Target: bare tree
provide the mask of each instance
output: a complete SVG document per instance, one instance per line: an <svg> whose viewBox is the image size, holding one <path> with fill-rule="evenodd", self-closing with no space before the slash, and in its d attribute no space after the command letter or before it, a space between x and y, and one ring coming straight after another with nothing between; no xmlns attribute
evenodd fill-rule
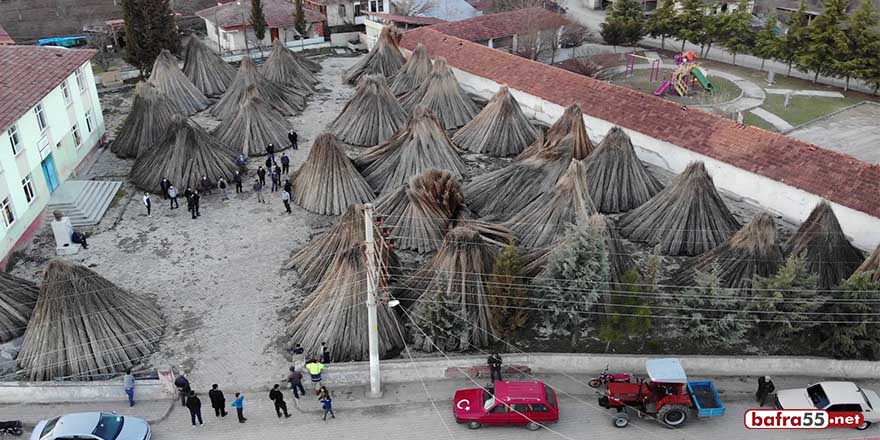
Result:
<svg viewBox="0 0 880 440"><path fill-rule="evenodd" d="M392 3L396 14L407 16L419 16L437 7L438 3L437 0L393 0Z"/></svg>
<svg viewBox="0 0 880 440"><path fill-rule="evenodd" d="M114 52L118 49L115 45L114 39L112 35L105 32L93 32L88 34L88 45L97 50L94 60L99 67L106 72L109 69L111 61L114 57Z"/></svg>
<svg viewBox="0 0 880 440"><path fill-rule="evenodd" d="M587 39L591 37L592 32L586 27L576 23L570 23L565 25L561 33L560 42L562 47L577 47L583 44Z"/></svg>
<svg viewBox="0 0 880 440"><path fill-rule="evenodd" d="M510 11L520 9L536 7L544 7L544 0L493 0L491 9L493 13Z"/></svg>
<svg viewBox="0 0 880 440"><path fill-rule="evenodd" d="M581 47L576 49L573 58L568 61L569 68L576 73L593 78L600 79L608 79L614 74L613 69L603 63L596 60L594 55L599 55L601 51L588 47Z"/></svg>

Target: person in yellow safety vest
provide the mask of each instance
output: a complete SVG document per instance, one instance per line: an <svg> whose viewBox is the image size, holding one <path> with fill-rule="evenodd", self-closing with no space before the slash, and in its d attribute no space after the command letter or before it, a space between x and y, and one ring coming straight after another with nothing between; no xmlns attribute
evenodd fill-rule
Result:
<svg viewBox="0 0 880 440"><path fill-rule="evenodd" d="M312 382L315 386L316 393L320 390L322 379L321 373L325 367L325 365L312 358L309 362L305 364L305 367L309 372Z"/></svg>

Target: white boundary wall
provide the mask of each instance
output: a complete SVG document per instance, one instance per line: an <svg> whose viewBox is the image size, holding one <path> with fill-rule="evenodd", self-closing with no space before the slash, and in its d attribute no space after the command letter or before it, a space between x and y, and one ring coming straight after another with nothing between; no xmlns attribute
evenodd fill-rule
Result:
<svg viewBox="0 0 880 440"><path fill-rule="evenodd" d="M742 169L721 161L629 129L624 129L630 137L641 160L669 171L678 174L692 161L703 161L712 176L717 187L734 194L790 221L800 223L806 219L821 197L778 181ZM880 219L831 201L833 209L846 233L857 247L870 252L880 243ZM513 94L520 104L526 115L548 124L555 122L563 113L564 107L543 99L511 88ZM467 72L450 65L463 88L468 92L489 100L502 85L493 81ZM584 117L590 137L596 142L600 141L615 124L589 116Z"/></svg>

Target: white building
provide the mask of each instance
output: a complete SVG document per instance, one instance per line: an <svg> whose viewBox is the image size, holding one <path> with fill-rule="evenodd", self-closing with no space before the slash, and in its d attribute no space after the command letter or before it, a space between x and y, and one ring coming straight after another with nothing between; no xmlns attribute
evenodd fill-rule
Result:
<svg viewBox="0 0 880 440"><path fill-rule="evenodd" d="M0 46L0 95L0 218L0 267L4 267L12 250L28 242L42 225L43 213L52 193L67 179L76 175L77 167L101 141L105 131L104 122L90 61L95 54L94 50L73 50L60 47Z"/></svg>
<svg viewBox="0 0 880 440"><path fill-rule="evenodd" d="M212 43L208 45L215 50L220 49L223 53L227 52L253 49L259 45L266 47L270 46L276 39L285 42L296 40L300 35L295 28L294 12L295 8L292 2L285 0L262 0L262 6L267 25L266 33L262 41L258 40L250 20L252 7L250 0L237 0L199 11L195 14L205 21L208 37ZM307 28L305 38L325 36L324 15L311 9L305 8L304 13Z"/></svg>

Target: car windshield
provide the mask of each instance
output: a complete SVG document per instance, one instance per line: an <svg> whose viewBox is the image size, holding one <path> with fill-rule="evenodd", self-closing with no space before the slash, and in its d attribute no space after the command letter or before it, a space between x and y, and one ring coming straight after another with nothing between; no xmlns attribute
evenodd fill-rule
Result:
<svg viewBox="0 0 880 440"><path fill-rule="evenodd" d="M869 400L867 396L861 388L858 388L865 402L868 406L869 408L873 410L873 407L870 400Z"/></svg>
<svg viewBox="0 0 880 440"><path fill-rule="evenodd" d="M102 413L99 421L92 434L104 440L115 440L123 428L124 420L122 416L111 414Z"/></svg>
<svg viewBox="0 0 880 440"><path fill-rule="evenodd" d="M59 417L57 417L52 419L48 420L46 424L41 432L40 437L42 437L46 435L52 431L56 425L59 419Z"/></svg>
<svg viewBox="0 0 880 440"><path fill-rule="evenodd" d="M816 408L823 409L827 407L830 403L828 398L825 392L820 384L816 384L807 388L807 393L809 398L813 404Z"/></svg>

